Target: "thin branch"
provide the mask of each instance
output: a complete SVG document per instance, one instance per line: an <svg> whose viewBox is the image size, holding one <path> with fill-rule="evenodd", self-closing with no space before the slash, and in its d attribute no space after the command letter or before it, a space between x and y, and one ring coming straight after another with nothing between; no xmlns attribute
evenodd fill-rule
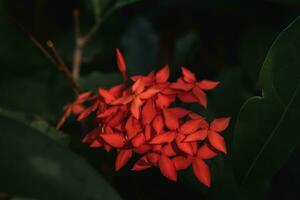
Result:
<svg viewBox="0 0 300 200"><path fill-rule="evenodd" d="M79 15L79 11L76 9L73 14L74 14L74 22L75 40L75 48L73 56L73 62L72 73L75 80L78 80L80 72L81 63L82 59L83 49L84 45L85 45L82 38L81 39L80 28Z"/></svg>
<svg viewBox="0 0 300 200"><path fill-rule="evenodd" d="M47 44L47 46L51 49L54 56L57 62L57 65L56 65L60 71L64 74L67 79L71 84L72 87L77 94L81 93L82 91L82 90L78 83L74 78L72 75L71 71L68 68L63 61L55 47L52 41L48 41Z"/></svg>
<svg viewBox="0 0 300 200"><path fill-rule="evenodd" d="M115 9L111 9L106 15L102 17L102 20L99 18L92 27L85 35L81 35L80 26L79 14L79 10L75 9L73 13L74 17L74 22L75 42L75 47L73 55L72 75L75 80L78 80L80 73L81 64L82 62L83 50L85 46L99 29L101 25L103 20L107 18L114 10Z"/></svg>
<svg viewBox="0 0 300 200"><path fill-rule="evenodd" d="M36 38L21 25L22 24L17 23L17 24L22 30L24 32L28 35L30 39L42 52L54 65L58 65L58 63L56 61L48 52Z"/></svg>

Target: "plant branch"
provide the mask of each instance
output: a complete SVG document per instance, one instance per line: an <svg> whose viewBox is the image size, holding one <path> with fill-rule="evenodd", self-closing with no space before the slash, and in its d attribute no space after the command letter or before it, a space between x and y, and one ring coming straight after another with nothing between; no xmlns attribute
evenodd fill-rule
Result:
<svg viewBox="0 0 300 200"><path fill-rule="evenodd" d="M72 74L75 80L78 80L80 73L81 64L82 62L83 50L85 46L90 40L94 34L98 31L99 28L101 23L100 19L96 21L92 28L91 28L87 34L83 35L81 35L80 27L79 12L77 9L73 11L74 17L74 21L75 41L75 49L73 55L73 61Z"/></svg>
<svg viewBox="0 0 300 200"><path fill-rule="evenodd" d="M70 83L75 92L78 94L82 92L82 90L77 81L77 80L74 79L71 72L65 64L62 59L58 53L58 52L55 47L52 41L48 41L47 44L47 46L51 49L57 64L56 65L59 71L61 71Z"/></svg>
<svg viewBox="0 0 300 200"><path fill-rule="evenodd" d="M78 80L80 72L81 63L82 59L83 49L84 45L85 45L80 33L80 27L79 16L79 12L77 9L73 11L74 17L74 22L75 40L75 48L73 56L73 61L72 74L75 80Z"/></svg>

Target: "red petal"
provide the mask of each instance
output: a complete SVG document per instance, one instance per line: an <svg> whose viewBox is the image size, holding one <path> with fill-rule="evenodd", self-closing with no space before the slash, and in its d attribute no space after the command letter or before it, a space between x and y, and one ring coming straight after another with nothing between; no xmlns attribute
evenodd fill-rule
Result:
<svg viewBox="0 0 300 200"><path fill-rule="evenodd" d="M170 111L179 119L184 117L192 111L187 110L183 108L177 107L172 107L174 108L170 108L169 111Z"/></svg>
<svg viewBox="0 0 300 200"><path fill-rule="evenodd" d="M206 95L203 91L203 90L198 87L194 87L192 91L193 91L193 93L196 97L198 100L199 104L203 106L205 109L207 106L207 100Z"/></svg>
<svg viewBox="0 0 300 200"><path fill-rule="evenodd" d="M196 132L191 134L186 137L184 141L187 142L203 141L207 136L208 134L208 130L198 130L200 131L196 131Z"/></svg>
<svg viewBox="0 0 300 200"><path fill-rule="evenodd" d="M190 91L193 87L193 84L188 83L183 80L183 78L178 78L176 82L170 84L170 88L178 90L186 91Z"/></svg>
<svg viewBox="0 0 300 200"><path fill-rule="evenodd" d="M177 176L176 169L172 161L166 156L162 155L159 161L159 167L162 174L169 179L173 181L176 181L177 180Z"/></svg>
<svg viewBox="0 0 300 200"><path fill-rule="evenodd" d="M152 85L155 80L155 75L154 71L151 71L148 75L143 77L143 79L145 86L147 86Z"/></svg>
<svg viewBox="0 0 300 200"><path fill-rule="evenodd" d="M219 134L213 131L209 131L208 136L209 141L212 146L213 147L218 150L226 154L227 152L227 150L224 138Z"/></svg>
<svg viewBox="0 0 300 200"><path fill-rule="evenodd" d="M145 144L143 145L142 145L136 148L134 148L134 152L138 154L144 154L150 150L152 149L152 145L149 145Z"/></svg>
<svg viewBox="0 0 300 200"><path fill-rule="evenodd" d="M86 109L78 116L77 120L80 121L84 119L90 115L93 111L92 111L91 107L90 107Z"/></svg>
<svg viewBox="0 0 300 200"><path fill-rule="evenodd" d="M124 146L126 141L124 137L122 135L118 134L103 134L101 135L100 135L105 142L112 146L116 148L120 148Z"/></svg>
<svg viewBox="0 0 300 200"><path fill-rule="evenodd" d="M142 99L148 99L150 98L159 92L160 92L160 89L152 88L150 88L140 94L139 97Z"/></svg>
<svg viewBox="0 0 300 200"><path fill-rule="evenodd" d="M108 104L115 100L115 97L106 90L102 88L99 88L98 91L100 96L102 96L105 102L106 103Z"/></svg>
<svg viewBox="0 0 300 200"><path fill-rule="evenodd" d="M201 119L205 120L204 117L203 117L200 115L196 113L189 113L189 117L192 119Z"/></svg>
<svg viewBox="0 0 300 200"><path fill-rule="evenodd" d="M191 144L193 151L194 156L196 153L197 155L198 147L198 143L196 142L192 142L189 144Z"/></svg>
<svg viewBox="0 0 300 200"><path fill-rule="evenodd" d="M141 77L140 79L139 79L133 84L131 88L132 88L132 92L136 94L140 94L144 89L144 83Z"/></svg>
<svg viewBox="0 0 300 200"><path fill-rule="evenodd" d="M191 92L184 92L177 95L177 96L180 100L181 101L185 103L194 103L198 102L198 100L196 96Z"/></svg>
<svg viewBox="0 0 300 200"><path fill-rule="evenodd" d="M145 141L145 138L144 133L141 133L137 135L131 140L131 142L134 147L138 147L142 145Z"/></svg>
<svg viewBox="0 0 300 200"><path fill-rule="evenodd" d="M193 156L194 154L194 152L191 144L186 142L183 142L183 141L185 137L184 135L178 135L177 139L176 137L176 142L178 149L179 149L183 152L189 155Z"/></svg>
<svg viewBox="0 0 300 200"><path fill-rule="evenodd" d="M133 100L134 96L132 95L126 95L124 96L119 98L115 100L110 103L112 105L117 105L121 104L125 105L129 103Z"/></svg>
<svg viewBox="0 0 300 200"><path fill-rule="evenodd" d="M76 99L76 102L80 101L81 102L86 100L90 97L92 93L90 92L85 92L81 93Z"/></svg>
<svg viewBox="0 0 300 200"><path fill-rule="evenodd" d="M192 119L187 121L183 124L181 126L179 130L180 133L183 134L189 134L194 132L200 128L202 124L202 119Z"/></svg>
<svg viewBox="0 0 300 200"><path fill-rule="evenodd" d="M105 118L110 116L117 112L119 108L118 106L113 106L107 109L103 112L98 115L97 114L97 118Z"/></svg>
<svg viewBox="0 0 300 200"><path fill-rule="evenodd" d="M217 132L221 132L225 130L228 126L231 118L229 117L225 117L223 118L218 118L214 120L210 123L210 129Z"/></svg>
<svg viewBox="0 0 300 200"><path fill-rule="evenodd" d="M197 83L198 87L199 87L203 90L210 90L215 88L219 83L219 82L212 81L208 80L203 80Z"/></svg>
<svg viewBox="0 0 300 200"><path fill-rule="evenodd" d="M83 143L90 143L96 139L100 133L100 132L99 128L97 128L95 129L86 135L82 140Z"/></svg>
<svg viewBox="0 0 300 200"><path fill-rule="evenodd" d="M127 133L128 139L132 139L140 130L140 125L138 120L137 120L132 116L130 116L127 121L125 125L125 129Z"/></svg>
<svg viewBox="0 0 300 200"><path fill-rule="evenodd" d="M188 168L191 163L192 162L183 156L176 156L178 157L174 157L172 160L177 171L180 170L182 170Z"/></svg>
<svg viewBox="0 0 300 200"><path fill-rule="evenodd" d="M104 131L105 134L114 134L114 133L111 127L107 126L105 126Z"/></svg>
<svg viewBox="0 0 300 200"><path fill-rule="evenodd" d="M160 145L152 145L152 150L153 152L157 152L160 153L162 149L162 145L158 144Z"/></svg>
<svg viewBox="0 0 300 200"><path fill-rule="evenodd" d="M112 148L113 147L109 145L105 143L104 142L104 147L107 152L109 152Z"/></svg>
<svg viewBox="0 0 300 200"><path fill-rule="evenodd" d="M120 71L121 72L125 72L126 70L126 66L124 58L120 50L118 48L116 49L117 59L117 64Z"/></svg>
<svg viewBox="0 0 300 200"><path fill-rule="evenodd" d="M131 170L135 171L139 171L144 170L151 167L152 166L150 162L147 160L147 156L144 156L141 158L136 162Z"/></svg>
<svg viewBox="0 0 300 200"><path fill-rule="evenodd" d="M183 76L183 78L186 82L190 83L194 83L196 80L194 73L191 72L191 71L184 67L181 67L182 72Z"/></svg>
<svg viewBox="0 0 300 200"><path fill-rule="evenodd" d="M80 114L81 113L85 110L85 107L81 104L74 104L70 107L72 108L72 113L76 115Z"/></svg>
<svg viewBox="0 0 300 200"><path fill-rule="evenodd" d="M168 129L173 130L177 129L179 126L179 122L175 115L167 109L164 109L163 111L165 122L166 125Z"/></svg>
<svg viewBox="0 0 300 200"><path fill-rule="evenodd" d="M163 94L158 94L157 96L156 103L155 101L157 108L161 109L169 107L171 103L175 101L175 96L171 95L173 96L161 95Z"/></svg>
<svg viewBox="0 0 300 200"><path fill-rule="evenodd" d="M125 85L124 84L120 84L115 86L111 88L110 88L108 92L116 98L117 98L121 96L124 89L125 89Z"/></svg>
<svg viewBox="0 0 300 200"><path fill-rule="evenodd" d="M210 159L216 156L217 154L217 153L213 151L213 150L209 148L207 144L205 144L199 148L197 153L197 157L203 159Z"/></svg>
<svg viewBox="0 0 300 200"><path fill-rule="evenodd" d="M97 101L93 104L91 104L93 105L83 111L78 117L77 120L80 121L88 116L98 108L100 102L98 101Z"/></svg>
<svg viewBox="0 0 300 200"><path fill-rule="evenodd" d="M162 149L162 154L163 154L167 156L173 156L177 155L177 151L174 149L174 145L173 145L170 143L166 144Z"/></svg>
<svg viewBox="0 0 300 200"><path fill-rule="evenodd" d="M136 75L135 76L131 76L130 79L134 82L135 82L139 79L142 79L143 77L144 76Z"/></svg>
<svg viewBox="0 0 300 200"><path fill-rule="evenodd" d="M117 112L107 123L108 126L115 127L120 124L121 124L121 123L124 119L125 113L121 112Z"/></svg>
<svg viewBox="0 0 300 200"><path fill-rule="evenodd" d="M195 113L189 113L189 117L192 119L201 119L202 121L201 120L201 124L200 128L203 129L208 129L209 125L207 121L200 115Z"/></svg>
<svg viewBox="0 0 300 200"><path fill-rule="evenodd" d="M141 118L140 117L140 108L144 102L139 98L137 96L132 102L131 107L130 107L132 115L137 119Z"/></svg>
<svg viewBox="0 0 300 200"><path fill-rule="evenodd" d="M160 70L156 73L155 78L157 83L163 83L167 81L169 77L169 66L167 65L165 66Z"/></svg>
<svg viewBox="0 0 300 200"><path fill-rule="evenodd" d="M97 148L103 146L103 142L102 144L99 140L95 140L88 146L92 148Z"/></svg>
<svg viewBox="0 0 300 200"><path fill-rule="evenodd" d="M164 124L162 116L159 114L158 116L157 114L152 123L153 127L156 132L156 134L157 134L161 133L164 128Z"/></svg>
<svg viewBox="0 0 300 200"><path fill-rule="evenodd" d="M152 132L151 127L150 125L146 125L145 128L145 138L146 140L150 140L152 136Z"/></svg>
<svg viewBox="0 0 300 200"><path fill-rule="evenodd" d="M160 157L160 154L156 153L148 153L147 156L148 161L154 165L157 165L155 164L159 161Z"/></svg>
<svg viewBox="0 0 300 200"><path fill-rule="evenodd" d="M195 159L193 162L192 167L193 165L193 171L197 179L201 182L208 187L210 187L211 181L210 170L206 163L203 160L199 159Z"/></svg>
<svg viewBox="0 0 300 200"><path fill-rule="evenodd" d="M144 125L147 125L151 123L154 118L156 114L156 111L154 103L152 99L148 99L150 100L147 100L145 105L144 106L142 110L142 120Z"/></svg>
<svg viewBox="0 0 300 200"><path fill-rule="evenodd" d="M72 109L71 106L67 106L63 115L60 120L56 126L56 129L62 128L61 127L65 122L68 116L69 117L71 114Z"/></svg>
<svg viewBox="0 0 300 200"><path fill-rule="evenodd" d="M170 143L174 140L176 136L176 132L165 132L167 133L163 133L156 136L150 141L150 144L157 144Z"/></svg>
<svg viewBox="0 0 300 200"><path fill-rule="evenodd" d="M164 88L161 92L161 94L168 95L176 95L180 93L180 91L170 88Z"/></svg>
<svg viewBox="0 0 300 200"><path fill-rule="evenodd" d="M118 155L115 162L115 171L119 171L130 159L132 156L132 150L130 149L122 149L118 154Z"/></svg>

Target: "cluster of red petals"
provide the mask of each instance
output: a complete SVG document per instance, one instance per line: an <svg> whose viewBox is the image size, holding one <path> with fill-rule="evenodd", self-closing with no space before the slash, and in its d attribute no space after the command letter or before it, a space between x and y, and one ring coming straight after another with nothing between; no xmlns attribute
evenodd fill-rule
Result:
<svg viewBox="0 0 300 200"><path fill-rule="evenodd" d="M191 165L196 178L205 185L209 187L211 183L210 169L205 161L214 157L219 153L227 153L226 146L224 139L220 133L226 129L230 121L230 117L218 118L209 123L200 115L191 111L180 107L174 106L175 101L186 103L198 103L206 109L207 104L206 91L214 88L220 83L207 80L198 81L193 73L185 67L182 67L182 77L178 78L176 82L169 82L169 67L165 66L156 73L152 72L145 76L136 76L130 77L132 81L132 85L127 87L126 64L121 53L117 48L117 64L123 76L124 82L109 89L99 88L97 95L90 92L86 92L78 96L74 103L68 104L65 108L65 113L58 125L58 129L63 124L67 116L72 113L78 116L78 120L83 120L92 113L95 113L95 119L98 126L83 138L83 142L88 144L93 148L103 147L107 152L114 148L117 152L117 157L115 163L115 170L118 171L130 160L134 153L142 156L133 165L132 170L138 171L157 166L163 175L169 179L175 181L177 180L177 171L185 169Z"/></svg>

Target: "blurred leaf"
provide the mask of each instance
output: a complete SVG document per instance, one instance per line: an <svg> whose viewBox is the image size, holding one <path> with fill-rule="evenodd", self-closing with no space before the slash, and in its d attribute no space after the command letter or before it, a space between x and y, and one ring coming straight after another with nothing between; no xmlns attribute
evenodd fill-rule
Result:
<svg viewBox="0 0 300 200"><path fill-rule="evenodd" d="M95 16L96 22L99 22L99 20L103 21L107 18L117 10L128 5L133 4L142 0L88 0L90 1L85 1L88 9L93 10L93 12Z"/></svg>
<svg viewBox="0 0 300 200"><path fill-rule="evenodd" d="M158 46L158 37L157 33L153 28L151 24L147 19L143 17L139 17L131 22L123 36L122 41L122 48L128 68L128 72L130 75L145 74L149 73L152 69L157 69L156 62L156 57ZM160 67L162 66L157 66Z"/></svg>
<svg viewBox="0 0 300 200"><path fill-rule="evenodd" d="M199 48L200 43L201 45L199 35L195 32L189 32L189 33L180 38L176 41L175 47L173 67L174 70L177 70L177 73L181 72L180 71L180 66L190 66L191 62L191 60L194 60L196 55L195 56L195 52L197 52L197 48Z"/></svg>
<svg viewBox="0 0 300 200"><path fill-rule="evenodd" d="M281 33L273 44L269 51L261 71L260 78L263 89L262 97L252 97L242 106L236 125L233 152L233 156L234 166L237 178L242 183L256 182L265 178L270 178L282 165L288 158L290 154L299 143L300 137L298 129L298 122L300 118L299 106L300 100L299 84L300 78L300 62L299 58L300 52L300 42L299 38L300 30L300 19L299 17Z"/></svg>
<svg viewBox="0 0 300 200"><path fill-rule="evenodd" d="M248 30L243 36L240 42L240 46L238 51L238 55L243 68L245 71L247 75L251 80L253 84L256 84L259 74L259 72L270 47L276 36L276 31L269 29L265 28L263 29Z"/></svg>
<svg viewBox="0 0 300 200"><path fill-rule="evenodd" d="M0 115L0 156L3 161L0 166L0 189L8 193L47 200L60 199L64 200L69 199L79 200L86 199L94 200L103 199L120 199L119 195L105 182L101 176L82 159L56 143L36 130L18 121Z"/></svg>
<svg viewBox="0 0 300 200"><path fill-rule="evenodd" d="M120 73L107 73L93 72L89 74L84 76L81 76L80 81L81 84L83 88L87 90L98 91L98 88L101 87L105 88L109 88L117 84L123 83L122 82L122 75L121 77Z"/></svg>
<svg viewBox="0 0 300 200"><path fill-rule="evenodd" d="M1 97L0 102L2 107L4 106L9 108L13 108L15 110L19 110L30 113L49 113L48 105L48 101L47 90L45 83L42 83L35 80L22 78L11 78L10 80L5 80L5 83L0 83Z"/></svg>
<svg viewBox="0 0 300 200"><path fill-rule="evenodd" d="M0 108L0 116L4 116L11 119L15 120L33 128L37 130L41 133L58 142L66 146L70 143L70 139L68 135L67 135L61 131L51 126L44 120L35 116L31 116L27 114L8 110Z"/></svg>
<svg viewBox="0 0 300 200"><path fill-rule="evenodd" d="M216 80L221 81L214 91L208 93L209 97L208 106L208 110L214 113L218 116L224 116L229 115L235 117L244 101L250 96L245 90L242 77L242 72L240 68L234 67L236 68L227 68L220 72L220 74Z"/></svg>
<svg viewBox="0 0 300 200"><path fill-rule="evenodd" d="M99 18L100 20L101 14L101 0L91 0L92 2L92 4L94 9L95 21L98 22Z"/></svg>

